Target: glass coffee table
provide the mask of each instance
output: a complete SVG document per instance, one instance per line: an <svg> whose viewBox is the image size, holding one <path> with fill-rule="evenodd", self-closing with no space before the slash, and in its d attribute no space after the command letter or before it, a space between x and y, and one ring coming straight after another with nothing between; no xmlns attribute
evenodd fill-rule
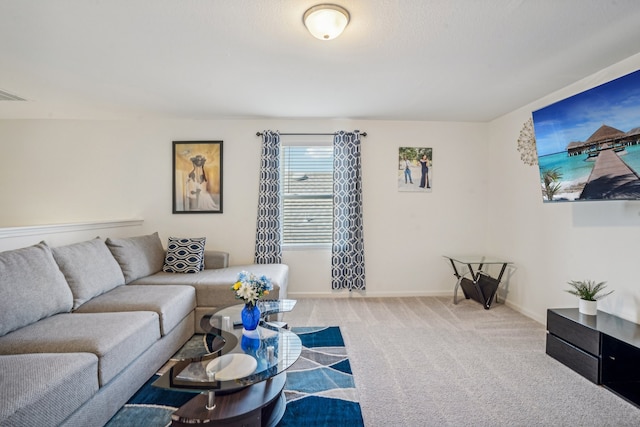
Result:
<svg viewBox="0 0 640 427"><path fill-rule="evenodd" d="M283 416L286 404L283 391L286 378L286 370L299 358L302 348L300 338L294 333L281 327L281 322L268 322L270 316L289 311L295 307L296 300L280 300L260 301L258 305L261 309L261 323L255 331L244 331L240 319L242 304L225 308L202 318L201 327L206 333L203 339L203 345L179 354L172 367L152 384L157 387L198 394L193 398L172 414L172 426L176 427L199 424L234 426L275 426Z"/></svg>

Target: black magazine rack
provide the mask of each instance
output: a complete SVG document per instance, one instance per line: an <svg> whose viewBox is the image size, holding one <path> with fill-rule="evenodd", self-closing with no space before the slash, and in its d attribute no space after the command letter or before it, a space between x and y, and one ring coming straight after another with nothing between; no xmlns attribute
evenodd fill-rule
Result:
<svg viewBox="0 0 640 427"><path fill-rule="evenodd" d="M481 304L485 309L489 309L493 301L498 299L497 292L502 277L507 266L510 262L502 260L476 256L472 257L464 256L445 256L451 263L457 281L454 290L454 304L458 303L457 296L458 288L461 287L465 298L474 300ZM486 271L482 269L489 265L497 265L501 268L498 276L494 278ZM466 265L467 270L465 273L461 273L458 264Z"/></svg>

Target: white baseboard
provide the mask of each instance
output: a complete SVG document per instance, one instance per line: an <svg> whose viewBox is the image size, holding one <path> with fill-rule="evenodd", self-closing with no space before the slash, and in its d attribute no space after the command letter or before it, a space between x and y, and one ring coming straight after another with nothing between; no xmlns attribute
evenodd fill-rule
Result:
<svg viewBox="0 0 640 427"><path fill-rule="evenodd" d="M341 291L323 292L289 292L287 297L292 299L303 298L401 298L421 296L424 297L449 297L453 299L453 291L428 291L416 293L417 292L368 292L340 290ZM544 325L546 324L546 318L541 318L534 313L517 304L513 304L501 297L500 304L504 304L527 317Z"/></svg>
<svg viewBox="0 0 640 427"><path fill-rule="evenodd" d="M412 292L408 291L398 292L372 292L368 291L364 292L360 291L336 290L338 291L320 292L288 292L287 297L292 299L301 298L391 298L395 297L398 298L422 296L431 297L442 296L454 298L451 291L436 291Z"/></svg>
<svg viewBox="0 0 640 427"><path fill-rule="evenodd" d="M505 301L501 299L501 303L503 303L514 310L522 314L527 317L531 318L531 319L536 321L541 324L546 325L546 317L540 318L541 317L517 304L510 303L508 300Z"/></svg>

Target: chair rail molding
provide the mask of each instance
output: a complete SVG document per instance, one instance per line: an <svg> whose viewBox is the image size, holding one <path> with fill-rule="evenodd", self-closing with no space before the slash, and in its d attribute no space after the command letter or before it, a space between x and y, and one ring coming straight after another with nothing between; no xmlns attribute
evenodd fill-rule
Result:
<svg viewBox="0 0 640 427"><path fill-rule="evenodd" d="M125 227L141 226L144 220L142 219L122 219L118 220L110 220L72 223L52 224L27 226L9 227L0 227L0 239L4 239L27 236L82 231L97 229L103 229Z"/></svg>

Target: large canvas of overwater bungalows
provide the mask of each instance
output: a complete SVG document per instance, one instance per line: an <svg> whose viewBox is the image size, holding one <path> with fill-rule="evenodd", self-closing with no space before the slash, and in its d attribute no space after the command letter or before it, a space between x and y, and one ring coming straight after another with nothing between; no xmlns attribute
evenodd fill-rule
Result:
<svg viewBox="0 0 640 427"><path fill-rule="evenodd" d="M595 200L627 200L640 199L640 70L532 112L542 195L544 202Z"/></svg>

